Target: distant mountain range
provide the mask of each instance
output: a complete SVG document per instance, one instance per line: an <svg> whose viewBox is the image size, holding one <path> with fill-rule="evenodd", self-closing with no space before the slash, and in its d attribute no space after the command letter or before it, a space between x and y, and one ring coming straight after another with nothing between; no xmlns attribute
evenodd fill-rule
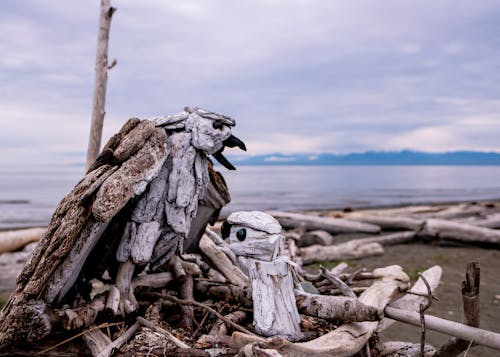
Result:
<svg viewBox="0 0 500 357"><path fill-rule="evenodd" d="M271 154L252 156L228 156L231 163L238 165L500 165L500 153L490 152L460 151L441 153L430 153L407 150L390 152L382 151L369 151L361 153L335 154L328 153L314 154Z"/></svg>

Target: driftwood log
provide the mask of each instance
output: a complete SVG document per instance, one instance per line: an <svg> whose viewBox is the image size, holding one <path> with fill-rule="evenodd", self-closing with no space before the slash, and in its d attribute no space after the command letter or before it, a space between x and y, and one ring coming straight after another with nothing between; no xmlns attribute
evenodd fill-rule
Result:
<svg viewBox="0 0 500 357"><path fill-rule="evenodd" d="M310 215L286 212L272 211L267 212L277 219L283 228L292 228L303 227L307 230L324 230L331 233L345 233L350 232L373 233L379 233L381 230L379 226L350 220L330 217L322 217Z"/></svg>
<svg viewBox="0 0 500 357"><path fill-rule="evenodd" d="M335 245L327 246L314 245L309 247L301 248L300 251L300 255L305 265L306 264L321 261L330 261L348 259L359 259L370 256L383 254L384 251L382 246L376 242L367 243L359 242L356 240L355 240Z"/></svg>
<svg viewBox="0 0 500 357"><path fill-rule="evenodd" d="M24 229L0 232L0 253L11 252L15 251L23 247L32 242L35 242L40 240L45 232L45 228L31 228L27 229Z"/></svg>

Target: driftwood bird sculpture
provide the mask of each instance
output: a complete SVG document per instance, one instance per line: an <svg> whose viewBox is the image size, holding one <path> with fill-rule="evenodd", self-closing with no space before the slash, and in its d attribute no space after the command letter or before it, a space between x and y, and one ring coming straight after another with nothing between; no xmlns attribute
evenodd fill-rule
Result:
<svg viewBox="0 0 500 357"><path fill-rule="evenodd" d="M257 333L266 336L284 336L293 338L300 336L300 318L295 300L293 276L289 258L284 251L284 237L281 226L277 220L266 213L255 211L247 212L243 211L231 213L223 224L222 229L222 236L229 239L229 247L238 258L240 265L251 281L252 298L254 309L254 325Z"/></svg>
<svg viewBox="0 0 500 357"><path fill-rule="evenodd" d="M74 305L74 301L85 299L92 278L107 276L112 285L106 303L119 314L126 315L138 308L130 281L139 270L159 271L175 252L182 254L185 250L195 248L208 221L216 219L220 210L230 199L222 175L215 172L209 159L210 154L228 169L235 169L221 154L225 147L238 147L245 150L245 145L230 132L235 123L232 118L197 108L186 108L183 112L150 120L130 119L117 134L112 137L86 175L62 201L55 211L45 234L18 278L16 290L0 314L0 347L23 341L35 341L49 335L56 320L53 311L64 304Z"/></svg>

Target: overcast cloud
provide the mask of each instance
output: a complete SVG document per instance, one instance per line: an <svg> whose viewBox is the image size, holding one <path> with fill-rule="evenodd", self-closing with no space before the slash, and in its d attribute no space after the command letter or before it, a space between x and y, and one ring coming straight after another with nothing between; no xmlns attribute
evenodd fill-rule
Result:
<svg viewBox="0 0 500 357"><path fill-rule="evenodd" d="M233 116L237 119L236 134L247 142L250 154L312 152L338 152L411 149L425 151L476 150L500 151L500 1L380 1L282 0L195 1L113 0L118 9L112 20L109 56L119 62L109 75L104 137L109 137L129 116L148 117L178 112L186 105L195 105ZM0 6L0 165L59 162L84 162L90 123L99 1L1 0Z"/></svg>

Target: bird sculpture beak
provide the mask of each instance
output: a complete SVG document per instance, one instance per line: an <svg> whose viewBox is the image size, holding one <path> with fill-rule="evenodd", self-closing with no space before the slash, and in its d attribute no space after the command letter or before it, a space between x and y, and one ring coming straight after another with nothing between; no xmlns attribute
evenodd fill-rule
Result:
<svg viewBox="0 0 500 357"><path fill-rule="evenodd" d="M225 147L229 147L231 148L235 147L239 147L241 150L246 151L246 147L243 141L240 140L240 139L233 135L230 136L230 137L225 140L224 139L223 146L220 150L213 154L213 157L222 165L229 170L236 170L236 168L228 161L226 157L224 157L222 153Z"/></svg>

